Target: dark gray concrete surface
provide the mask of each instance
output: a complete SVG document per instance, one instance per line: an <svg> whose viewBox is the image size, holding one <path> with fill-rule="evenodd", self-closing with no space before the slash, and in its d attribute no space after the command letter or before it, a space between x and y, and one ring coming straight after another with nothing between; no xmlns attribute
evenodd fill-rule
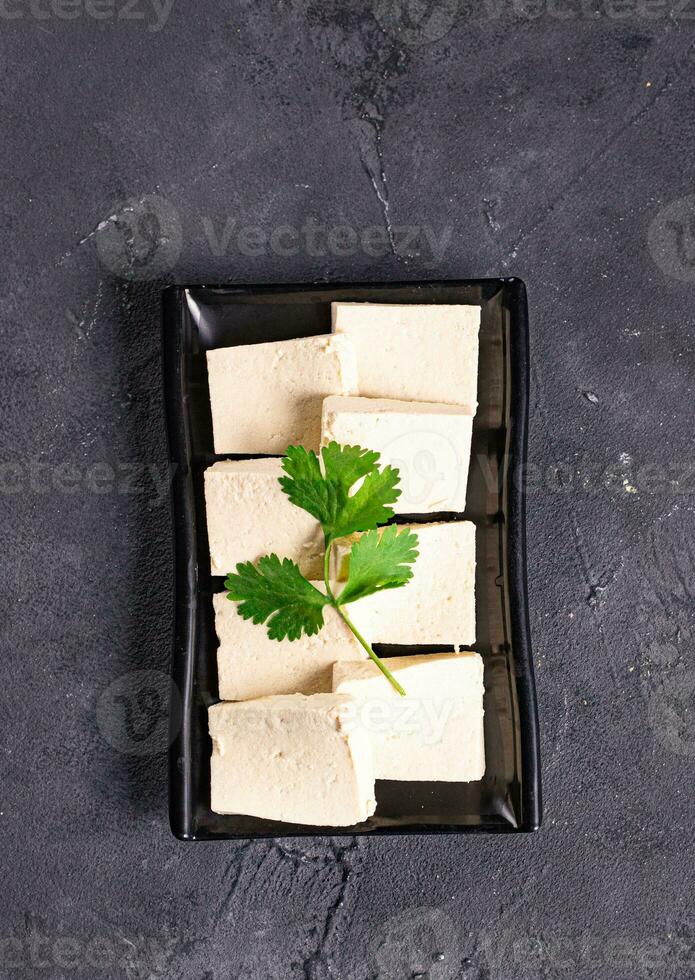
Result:
<svg viewBox="0 0 695 980"><path fill-rule="evenodd" d="M151 0L6 0L0 7L0 227L2 231L0 476L3 514L0 794L0 975L4 977L249 978L499 980L522 978L686 978L695 975L693 888L693 762L695 755L693 632L695 201L693 182L695 6L669 2L402 0L155 3ZM169 836L161 730L142 729L157 711L172 638L172 576L158 321L160 287L172 281L256 282L498 276L522 276L529 290L533 360L529 508L529 584L542 736L546 825L532 837L459 837L184 845ZM119 731L103 721L115 704L130 721Z"/></svg>

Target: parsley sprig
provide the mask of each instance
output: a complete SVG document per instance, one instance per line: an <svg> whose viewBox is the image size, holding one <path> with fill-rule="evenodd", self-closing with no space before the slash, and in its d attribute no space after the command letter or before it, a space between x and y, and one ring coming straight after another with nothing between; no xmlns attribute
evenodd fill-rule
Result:
<svg viewBox="0 0 695 980"><path fill-rule="evenodd" d="M324 594L306 579L295 562L272 554L253 562L239 563L225 581L229 599L237 602L239 615L258 624L267 623L269 638L294 640L316 634L324 626L323 608L328 605L333 607L377 666L401 696L406 693L350 619L344 607L348 604L383 590L401 587L412 578L412 566L418 555L418 537L409 529L399 529L394 525L377 529L394 516L392 506L400 495L398 470L389 466L379 468L379 454L356 446L343 446L331 441L321 452L321 457L301 446L288 446L282 465L285 475L279 479L282 489L294 504L310 513L321 524L324 535ZM331 553L335 541L363 531L352 544L348 559L347 579L338 595L334 593L330 580Z"/></svg>

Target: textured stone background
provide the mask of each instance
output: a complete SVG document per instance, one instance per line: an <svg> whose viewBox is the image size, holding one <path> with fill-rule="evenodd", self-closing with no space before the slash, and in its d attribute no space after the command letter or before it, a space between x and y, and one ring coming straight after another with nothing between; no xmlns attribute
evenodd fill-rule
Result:
<svg viewBox="0 0 695 980"><path fill-rule="evenodd" d="M693 890L693 762L695 755L693 632L695 205L693 182L695 5L637 0L468 0L347 2L176 0L6 0L0 11L0 224L3 242L0 473L3 509L0 795L0 974L4 977L249 978L495 980L514 978L687 978L695 973ZM520 275L529 288L533 361L529 519L529 582L544 757L545 826L531 838L445 838L183 845L168 834L161 730L146 727L160 709L172 631L170 539L158 324L158 290L171 281L302 281L493 276Z"/></svg>

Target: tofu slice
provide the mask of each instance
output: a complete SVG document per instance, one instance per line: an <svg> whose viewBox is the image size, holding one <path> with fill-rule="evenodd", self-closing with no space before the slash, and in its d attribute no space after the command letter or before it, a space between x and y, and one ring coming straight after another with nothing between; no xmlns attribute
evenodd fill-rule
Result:
<svg viewBox="0 0 695 980"><path fill-rule="evenodd" d="M282 490L278 481L283 472L280 459L254 459L239 461L219 461L207 469L204 475L208 534L212 575L223 575L235 571L237 562L255 560L274 551L282 558L288 557L299 564L304 574L320 577L323 539L319 523L306 512L292 504Z"/></svg>
<svg viewBox="0 0 695 980"><path fill-rule="evenodd" d="M322 418L322 445L334 440L343 445L358 445L381 453L380 465L390 465L399 469L401 495L393 508L398 514L416 514L443 511L464 511L471 449L472 416L464 406L374 398L330 396L324 400Z"/></svg>
<svg viewBox="0 0 695 980"><path fill-rule="evenodd" d="M326 606L324 610L324 626L316 635L293 641L269 639L266 627L244 619L237 613L237 604L228 599L226 593L219 593L213 596L216 630L220 643L217 653L219 696L224 701L246 700L271 695L301 693L306 695L323 692L331 692L333 664L337 661L348 660L360 661L367 659L367 654L332 607ZM314 585L324 592L323 582L315 581Z"/></svg>
<svg viewBox="0 0 695 980"><path fill-rule="evenodd" d="M368 733L373 748L376 779L464 782L482 779L485 771L483 708L483 661L478 653L443 654L385 658L384 662L406 691L407 697L400 697L374 663L336 663L333 669L333 690L338 693L352 695L358 702L357 716L360 724Z"/></svg>
<svg viewBox="0 0 695 980"><path fill-rule="evenodd" d="M319 826L350 826L366 820L375 811L374 775L371 747L367 734L344 714L354 703L349 696L337 694L317 694L312 696L284 695L237 703L221 702L209 708L209 729L213 744L211 763L211 809L218 813L245 814L278 821Z"/></svg>
<svg viewBox="0 0 695 980"><path fill-rule="evenodd" d="M399 644L435 644L472 645L475 641L475 527L470 521L404 525L418 534L419 554L413 566L413 577L405 586L380 592L355 601L346 607L351 620L370 643ZM336 545L334 554L337 579L344 580L347 576L348 556L352 541L345 539Z"/></svg>
<svg viewBox="0 0 695 980"><path fill-rule="evenodd" d="M467 305L410 305L355 303L332 303L333 332L351 339L355 349L359 382L359 394L363 396L465 405L471 415L477 408L478 336L480 324L480 307Z"/></svg>
<svg viewBox="0 0 695 980"><path fill-rule="evenodd" d="M291 340L214 349L206 352L215 452L219 454L282 454L291 443L315 449L319 448L322 400L329 394L357 394L357 377L356 358L348 338L321 335Z"/></svg>

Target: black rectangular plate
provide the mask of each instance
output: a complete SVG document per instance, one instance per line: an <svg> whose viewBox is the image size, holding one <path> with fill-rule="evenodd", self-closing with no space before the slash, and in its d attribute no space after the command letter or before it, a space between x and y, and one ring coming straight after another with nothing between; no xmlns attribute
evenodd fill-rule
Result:
<svg viewBox="0 0 695 980"><path fill-rule="evenodd" d="M519 279L483 280L391 283L204 287L171 287L164 292L163 311L166 407L171 459L175 469L172 486L176 565L176 617L172 672L183 711L172 711L170 742L170 817L173 833L183 841L282 836L450 832L513 832L537 830L542 820L536 703L526 593L524 472L526 452L529 363L526 290ZM466 517L477 524L476 620L477 648L484 660L486 775L480 782L467 783L378 781L376 814L363 824L349 828L306 827L240 815L219 815L210 810L210 745L206 709L218 699L213 593L222 589L222 579L210 575L202 471L219 457L214 454L205 353L210 348L285 339L330 332L333 301L434 304L476 304L482 307L479 367L479 408L474 422ZM382 653L422 652L423 648L381 648Z"/></svg>

